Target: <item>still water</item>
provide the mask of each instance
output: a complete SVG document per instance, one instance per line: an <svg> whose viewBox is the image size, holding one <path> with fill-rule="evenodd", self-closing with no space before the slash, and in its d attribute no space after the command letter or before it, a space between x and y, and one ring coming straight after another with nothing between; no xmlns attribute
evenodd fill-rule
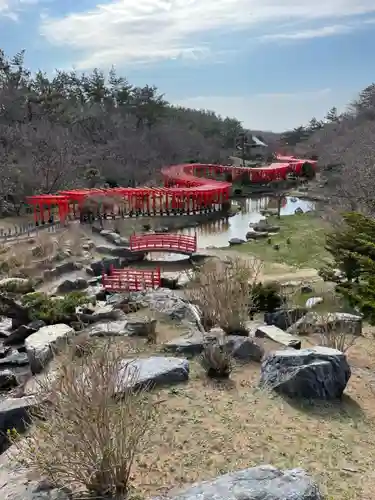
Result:
<svg viewBox="0 0 375 500"><path fill-rule="evenodd" d="M249 223L255 223L264 218L260 212L265 209L276 209L277 205L276 200L268 197L262 197L260 198L254 198L240 199L236 203L242 208L237 214L227 220L210 221L195 228L188 228L177 231L182 234L192 235L197 234L198 244L198 249L205 249L211 247L228 247L230 238L238 238L245 239L245 236L249 229ZM281 216L294 214L295 210L299 208L306 212L314 209L315 205L314 202L290 197L286 197L283 201L281 212ZM181 256L174 254L155 254L151 256L152 260L173 260L186 259L186 256Z"/></svg>

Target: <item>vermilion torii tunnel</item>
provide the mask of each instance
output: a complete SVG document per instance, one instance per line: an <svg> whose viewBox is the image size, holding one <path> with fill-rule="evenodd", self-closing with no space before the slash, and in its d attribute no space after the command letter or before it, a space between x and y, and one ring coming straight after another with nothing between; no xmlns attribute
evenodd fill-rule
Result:
<svg viewBox="0 0 375 500"><path fill-rule="evenodd" d="M126 216L192 214L219 211L228 203L232 184L228 179L234 180L248 176L249 183L267 183L272 181L286 179L289 173L298 176L303 175L304 167L308 163L315 171L317 162L312 160L298 159L293 157L277 156L279 163L274 163L268 166L253 168L218 165L214 164L184 164L167 167L162 170L164 182L164 187L120 187L105 189L82 189L61 191L56 194L36 195L27 197L27 202L34 207L34 218L36 226L45 223L47 217L49 222L53 221L55 207L57 207L59 220L63 223L69 218L81 218L86 212L97 213L101 216L112 215ZM228 180L218 180L211 177L224 177Z"/></svg>

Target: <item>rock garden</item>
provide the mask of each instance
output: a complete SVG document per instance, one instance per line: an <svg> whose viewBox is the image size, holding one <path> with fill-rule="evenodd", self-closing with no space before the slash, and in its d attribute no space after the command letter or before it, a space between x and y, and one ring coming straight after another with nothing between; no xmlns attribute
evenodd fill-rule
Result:
<svg viewBox="0 0 375 500"><path fill-rule="evenodd" d="M126 242L107 235L80 237L69 234L48 246L35 240L23 261L15 250L4 249L3 269L12 255L12 271L0 282L1 334L0 361L0 486L1 498L19 500L90 498L170 497L183 500L206 496L229 499L243 495L252 500L273 500L368 499L375 478L362 479L372 469L375 452L373 441L375 409L372 392L373 346L371 334L359 315L324 309L325 297L314 283L261 284L255 265L241 259L209 259L193 267L189 280L166 279L160 289L137 292L107 293L100 284L101 270L112 263L120 268L136 258L126 249Z"/></svg>

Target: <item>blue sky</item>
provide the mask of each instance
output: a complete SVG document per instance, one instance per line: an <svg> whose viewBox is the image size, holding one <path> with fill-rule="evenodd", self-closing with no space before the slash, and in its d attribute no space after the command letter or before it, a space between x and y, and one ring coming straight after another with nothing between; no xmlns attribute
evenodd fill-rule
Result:
<svg viewBox="0 0 375 500"><path fill-rule="evenodd" d="M249 128L279 131L306 123L313 115L320 119L331 106L341 109L363 88L375 80L373 49L375 42L375 0L327 0L318 4L309 0L114 0L98 4L93 0L0 0L0 45L9 55L26 48L26 63L33 70L42 69L50 73L56 68L88 71L96 66L105 70L113 65L134 84L156 84L170 102L193 107L212 109L223 115L235 116Z"/></svg>

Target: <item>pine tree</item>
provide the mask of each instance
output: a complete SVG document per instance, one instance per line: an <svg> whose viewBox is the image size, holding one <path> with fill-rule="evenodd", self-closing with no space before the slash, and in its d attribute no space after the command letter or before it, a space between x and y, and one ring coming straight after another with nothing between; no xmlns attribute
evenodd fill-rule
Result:
<svg viewBox="0 0 375 500"><path fill-rule="evenodd" d="M370 322L375 323L375 220L358 213L348 213L343 216L345 224L339 229L327 236L326 249L332 254L333 262L321 271L322 277L328 281L333 281L337 283L336 291L341 295L346 298L351 306L357 307ZM337 277L336 269L342 272L342 277Z"/></svg>

